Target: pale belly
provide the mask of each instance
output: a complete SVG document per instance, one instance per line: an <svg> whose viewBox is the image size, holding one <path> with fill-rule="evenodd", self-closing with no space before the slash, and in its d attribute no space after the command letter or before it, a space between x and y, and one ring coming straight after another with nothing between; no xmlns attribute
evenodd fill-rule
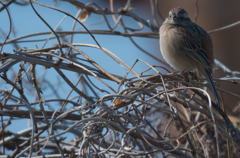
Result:
<svg viewBox="0 0 240 158"><path fill-rule="evenodd" d="M175 45L173 41L171 41L164 33L161 35L160 42L160 49L163 57L167 62L172 67L177 71L190 71L194 69L195 67L191 62L192 59L186 56L186 55L184 54L188 52L181 52L181 50L176 43ZM165 40L162 40L163 39Z"/></svg>

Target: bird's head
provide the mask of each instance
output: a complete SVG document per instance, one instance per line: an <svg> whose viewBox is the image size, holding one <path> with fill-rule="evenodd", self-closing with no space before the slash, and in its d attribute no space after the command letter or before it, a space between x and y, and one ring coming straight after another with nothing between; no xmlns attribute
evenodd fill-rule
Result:
<svg viewBox="0 0 240 158"><path fill-rule="evenodd" d="M187 13L183 8L179 7L177 7L173 8L171 11L170 9L169 15L165 21L164 23L176 25L184 26L188 25L191 21L190 18L189 18Z"/></svg>

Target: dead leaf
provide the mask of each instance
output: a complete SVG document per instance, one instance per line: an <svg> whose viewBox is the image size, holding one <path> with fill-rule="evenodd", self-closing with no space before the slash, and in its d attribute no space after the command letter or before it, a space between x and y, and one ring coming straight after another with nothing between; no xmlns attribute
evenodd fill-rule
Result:
<svg viewBox="0 0 240 158"><path fill-rule="evenodd" d="M89 17L91 13L91 12L88 11L88 10L84 10L86 11L83 11L81 15L78 19L82 24L85 20L86 22L87 17L88 19Z"/></svg>

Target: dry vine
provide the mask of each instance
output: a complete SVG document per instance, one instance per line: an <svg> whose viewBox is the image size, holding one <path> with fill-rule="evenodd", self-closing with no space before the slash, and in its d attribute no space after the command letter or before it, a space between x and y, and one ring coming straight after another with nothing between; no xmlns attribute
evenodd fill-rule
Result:
<svg viewBox="0 0 240 158"><path fill-rule="evenodd" d="M116 157L211 157L219 155L236 157L240 148L240 131L233 124L223 110L214 103L207 92L202 88L207 86L206 80L194 73L184 74L174 73L162 74L156 67L138 59L131 67L113 53L100 45L93 35L98 34L123 36L130 39L140 50L144 50L136 44L132 37L158 38L158 27L134 14L129 0L124 7L114 11L114 2L110 0L110 10L105 9L92 2L87 4L73 0L64 0L79 8L79 12L75 17L61 10L41 4L33 0L28 2L20 2L25 5L31 5L36 14L48 26L51 31L32 34L11 39L7 39L1 44L2 48L5 44L16 44L20 42L32 42L23 39L30 37L37 37L44 34L51 34L48 39L37 39L47 41L56 38L58 43L52 46L33 49L20 48L11 53L1 52L0 57L2 63L0 67L1 77L12 88L0 90L1 139L0 144L3 148L0 158L7 157L6 150L9 152L8 157ZM34 7L37 5L47 7L68 16L84 27L86 31L74 31L75 23L72 31L58 31L54 29L45 21ZM126 71L124 76L108 72L100 65L80 49L84 47L99 49ZM91 14L102 15L110 31L102 30L90 31L82 23ZM226 82L230 84L240 83L240 73L229 69L220 62L216 60L217 67L225 72L228 77L214 79L219 82ZM32 126L22 131L10 131L5 129L14 121L23 118L29 118ZM97 44L72 43L72 36L77 34L89 34ZM50 77L46 73L55 70L64 82L56 86L49 84ZM125 26L122 17L129 16L138 23L140 27L136 29ZM146 71L142 70L142 74L137 73L134 65L140 62L146 64L153 73L146 75ZM64 73L65 71L78 72L77 83ZM67 85L71 87L71 92L58 91L59 86ZM150 0L153 14L158 11L155 6L159 1ZM109 23L107 15L111 15L115 23L113 28ZM226 91L218 86L218 90L224 93L228 93L238 98L240 96ZM51 90L54 94L51 99L46 99L45 94ZM142 30L144 26L150 28L151 32L136 32ZM9 0L0 11L9 7L13 0ZM101 88L93 82L97 80L106 86ZM67 141L65 136L72 133L75 137ZM43 75L38 75L39 66L45 70ZM123 27L125 32L114 31L116 27ZM67 93L65 98L60 97L59 93ZM111 86L113 82L117 83L117 87ZM85 85L83 89L79 88L79 84ZM163 61L151 55L157 60L165 64ZM62 42L68 36L68 42ZM34 97L36 102L30 102ZM230 25L222 29L234 26ZM217 147L221 153L217 153ZM218 29L210 32L222 30ZM133 77L128 77L130 73ZM198 18L196 13L195 20Z"/></svg>

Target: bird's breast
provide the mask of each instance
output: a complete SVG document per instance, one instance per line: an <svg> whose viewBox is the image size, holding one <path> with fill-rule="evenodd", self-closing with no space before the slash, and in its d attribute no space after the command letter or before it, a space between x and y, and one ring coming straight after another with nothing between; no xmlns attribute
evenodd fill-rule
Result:
<svg viewBox="0 0 240 158"><path fill-rule="evenodd" d="M177 30L173 30L175 29L171 27L169 27L166 25L162 25L160 29L160 49L163 57L175 70L180 71L186 70L187 71L194 69L194 67L191 63L190 59L185 54L187 53L184 53L180 46L181 42L179 40L181 37L180 38L178 33L177 35Z"/></svg>

